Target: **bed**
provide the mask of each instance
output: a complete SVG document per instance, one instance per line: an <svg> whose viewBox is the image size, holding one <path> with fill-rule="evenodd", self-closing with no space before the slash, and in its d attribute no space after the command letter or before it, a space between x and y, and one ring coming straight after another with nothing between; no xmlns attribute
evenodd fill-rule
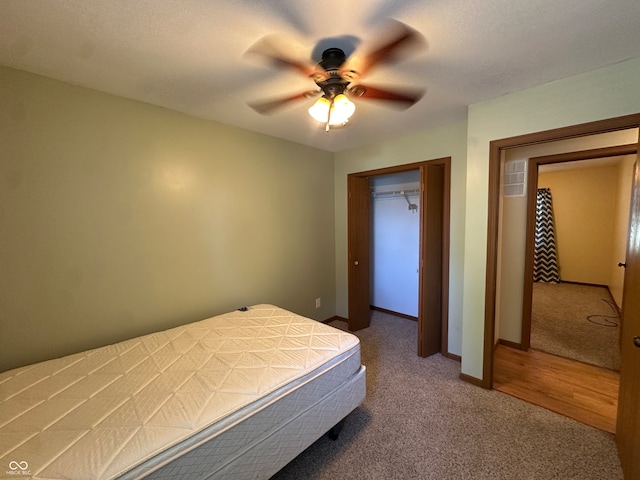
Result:
<svg viewBox="0 0 640 480"><path fill-rule="evenodd" d="M52 479L86 479L269 478L361 404L365 396L365 367L360 364L360 345L356 336L272 305L258 305L120 343L0 373L0 471L13 478Z"/></svg>

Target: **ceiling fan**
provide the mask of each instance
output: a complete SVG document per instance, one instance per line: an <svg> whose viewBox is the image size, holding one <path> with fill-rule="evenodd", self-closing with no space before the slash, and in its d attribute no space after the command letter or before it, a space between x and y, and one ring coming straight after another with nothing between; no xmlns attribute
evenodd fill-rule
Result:
<svg viewBox="0 0 640 480"><path fill-rule="evenodd" d="M249 103L250 107L262 114L271 113L281 107L300 100L321 96L308 110L313 118L324 123L326 132L332 127L345 125L356 109L351 99L359 98L383 101L401 108L407 108L419 101L424 94L424 89L394 88L380 88L361 83L360 79L367 75L375 66L395 62L408 53L424 45L424 38L417 31L398 21L394 21L384 36L384 40L375 48L361 57L347 57L343 49L335 47L328 48L323 51L321 61L315 65L311 63L294 59L286 55L275 43L273 37L268 36L261 39L248 50L247 54L256 54L269 61L273 67L291 69L311 79L318 88L304 91L272 100Z"/></svg>

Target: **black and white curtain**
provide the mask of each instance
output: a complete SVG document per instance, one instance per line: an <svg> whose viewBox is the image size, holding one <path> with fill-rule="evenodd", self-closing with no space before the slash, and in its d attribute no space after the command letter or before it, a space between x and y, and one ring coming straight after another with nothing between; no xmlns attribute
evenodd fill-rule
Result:
<svg viewBox="0 0 640 480"><path fill-rule="evenodd" d="M557 257L553 211L551 191L549 188L542 188L537 190L536 222L535 235L534 268L534 281L539 282L556 283L560 282Z"/></svg>

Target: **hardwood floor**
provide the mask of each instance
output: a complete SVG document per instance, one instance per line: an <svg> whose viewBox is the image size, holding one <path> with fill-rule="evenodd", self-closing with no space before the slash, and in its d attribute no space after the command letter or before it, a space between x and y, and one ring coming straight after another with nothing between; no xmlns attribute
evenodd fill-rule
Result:
<svg viewBox="0 0 640 480"><path fill-rule="evenodd" d="M618 397L619 376L618 372L585 364L535 350L523 351L498 344L494 354L494 389L548 409L581 422L611 433L615 433Z"/></svg>

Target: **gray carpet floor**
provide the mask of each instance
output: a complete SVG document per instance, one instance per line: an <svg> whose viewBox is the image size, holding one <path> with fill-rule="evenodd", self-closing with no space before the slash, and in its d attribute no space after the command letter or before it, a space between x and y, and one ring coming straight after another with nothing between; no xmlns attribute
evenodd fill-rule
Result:
<svg viewBox="0 0 640 480"><path fill-rule="evenodd" d="M613 370L619 370L620 359L619 344L619 321L616 310L612 306L613 300L608 290L603 287L563 283L553 284L534 282L533 293L531 335L531 347L550 353Z"/></svg>
<svg viewBox="0 0 640 480"><path fill-rule="evenodd" d="M274 476L272 480L407 479L529 479L548 479L614 480L623 478L613 436L494 390L486 390L459 380L460 363L437 354L426 359L417 356L417 322L373 311L371 327L355 333L361 339L362 362L367 368L367 396L363 404L349 415L339 439L333 442L325 435ZM346 330L346 323L333 321L333 326Z"/></svg>

